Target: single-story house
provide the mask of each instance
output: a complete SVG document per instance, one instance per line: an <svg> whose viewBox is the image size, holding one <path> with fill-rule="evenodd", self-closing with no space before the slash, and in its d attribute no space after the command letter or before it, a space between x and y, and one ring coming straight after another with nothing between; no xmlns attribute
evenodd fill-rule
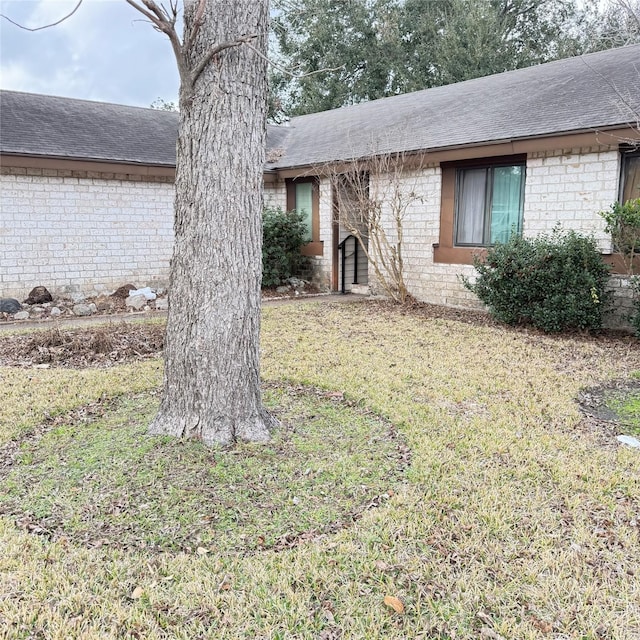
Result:
<svg viewBox="0 0 640 640"><path fill-rule="evenodd" d="M354 265L353 247L347 249L334 176L360 159L400 154L403 170L398 179L412 195L403 218L405 279L410 292L421 301L456 306L477 305L476 299L459 283L458 274L473 274L472 254L498 240L514 225L528 236L549 231L557 225L594 234L604 255L613 250L598 213L616 200L637 194L640 184L640 44L610 50L291 119L285 126L269 125L267 162L264 173L265 204L307 211L309 240L303 252L312 257L318 282L331 291L368 281L366 260ZM0 296L24 297L35 284L55 289L106 290L130 281L140 286L164 284L167 280L172 241L172 215L177 113L16 92L0 92L0 156L2 191L0 222ZM373 192L383 192L389 176L370 170L367 187ZM393 206L382 198L382 220L389 224ZM342 263L342 253L353 262Z"/></svg>

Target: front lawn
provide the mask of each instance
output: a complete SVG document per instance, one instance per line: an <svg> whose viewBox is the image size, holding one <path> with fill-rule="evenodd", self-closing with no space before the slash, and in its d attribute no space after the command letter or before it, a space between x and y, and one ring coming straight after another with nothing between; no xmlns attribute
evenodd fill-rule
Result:
<svg viewBox="0 0 640 640"><path fill-rule="evenodd" d="M0 546L0 635L13 638L356 639L631 639L640 635L640 452L605 439L581 413L576 398L583 389L630 377L640 366L640 351L634 338L551 337L451 317L400 311L382 304L307 304L267 308L263 315L263 370L269 402L289 426L265 449L244 446L240 452L215 452L141 435L153 409L161 372L160 360L148 359L100 368L0 368ZM264 504L276 515L265 519Z"/></svg>

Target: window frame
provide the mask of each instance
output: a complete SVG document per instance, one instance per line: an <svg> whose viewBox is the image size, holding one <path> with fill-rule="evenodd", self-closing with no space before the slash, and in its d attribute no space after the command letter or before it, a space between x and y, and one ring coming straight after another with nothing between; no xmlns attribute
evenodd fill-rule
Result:
<svg viewBox="0 0 640 640"><path fill-rule="evenodd" d="M296 185L303 183L312 183L311 240L311 241L301 247L301 251L302 255L313 256L323 256L323 243L320 239L319 200L319 181L317 176L311 177L287 178L285 182L286 188L286 206L288 211L296 209Z"/></svg>
<svg viewBox="0 0 640 640"><path fill-rule="evenodd" d="M627 164L630 158L637 158L640 162L640 146L625 146L620 148L620 157L621 155L619 181L618 200L622 203L624 198L626 170ZM639 190L637 197L640 198L640 192Z"/></svg>
<svg viewBox="0 0 640 640"><path fill-rule="evenodd" d="M520 194L521 211L518 226L518 233L521 233L524 209L524 193L526 178L526 163L509 163L489 163L481 166L461 167L456 167L456 181L454 201L454 226L453 247L487 248L493 245L490 241L492 220L491 213L493 205L494 185L493 181L494 169L519 166L524 170L521 175ZM458 241L458 236L460 221L460 206L462 198L462 188L464 171L481 169L485 170L483 217L482 233L483 237L483 243L467 243ZM490 240L485 243L485 239Z"/></svg>
<svg viewBox="0 0 640 640"><path fill-rule="evenodd" d="M435 263L458 264L473 264L474 256L484 256L489 245L460 245L455 243L457 219L456 211L457 205L457 177L459 169L466 169L522 165L524 169L522 186L523 211L521 225L524 221L524 193L526 185L527 165L527 154L512 154L514 155L497 156L441 163L441 201L439 242L433 245Z"/></svg>

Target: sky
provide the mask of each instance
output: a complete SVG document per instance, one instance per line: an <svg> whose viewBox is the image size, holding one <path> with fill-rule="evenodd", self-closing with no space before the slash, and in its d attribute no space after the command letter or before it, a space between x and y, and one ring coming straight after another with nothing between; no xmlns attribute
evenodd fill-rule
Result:
<svg viewBox="0 0 640 640"><path fill-rule="evenodd" d="M158 98L176 103L179 83L175 60L168 38L157 31L123 0L84 0L77 12L59 25L36 32L26 32L0 17L0 88L4 89L147 107ZM25 26L33 28L54 22L70 12L78 0L0 0L0 13Z"/></svg>
<svg viewBox="0 0 640 640"><path fill-rule="evenodd" d="M177 102L179 80L174 57L167 37L157 31L134 9L123 0L84 0L77 12L59 25L36 32L26 32L0 17L0 88L4 89L148 107L158 99L170 102ZM33 28L57 21L72 10L78 0L0 0L0 13L25 26Z"/></svg>

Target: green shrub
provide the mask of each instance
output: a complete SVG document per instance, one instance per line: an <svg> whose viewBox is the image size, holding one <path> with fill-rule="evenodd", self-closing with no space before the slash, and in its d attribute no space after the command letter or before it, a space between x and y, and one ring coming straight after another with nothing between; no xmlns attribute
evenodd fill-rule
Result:
<svg viewBox="0 0 640 640"><path fill-rule="evenodd" d="M284 211L279 208L265 208L263 212L263 243L262 254L263 272L262 283L263 287L278 285L290 277L300 274L307 265L307 259L300 254L300 248L305 242L306 228L304 224L304 214L297 211Z"/></svg>
<svg viewBox="0 0 640 640"><path fill-rule="evenodd" d="M606 222L605 232L610 233L615 250L621 254L629 274L633 274L634 268L634 258L640 251L640 198L623 203L617 202L613 203L608 211L600 211L599 214Z"/></svg>
<svg viewBox="0 0 640 640"><path fill-rule="evenodd" d="M606 288L610 269L603 263L594 239L572 232L563 232L557 229L551 234L528 239L514 234L508 242L489 248L485 259L474 258L474 265L478 273L475 283L463 277L464 286L478 296L497 320L510 324L530 324L546 332L557 332L569 329L600 329L612 295Z"/></svg>
<svg viewBox="0 0 640 640"><path fill-rule="evenodd" d="M640 277L636 275L629 277L629 280L633 294L632 304L634 308L634 312L630 314L627 318L629 322L634 329L636 336L640 337Z"/></svg>
<svg viewBox="0 0 640 640"><path fill-rule="evenodd" d="M629 316L629 322L633 327L637 336L640 336L640 279L634 275L635 259L640 252L640 197L623 203L617 202L613 203L608 211L599 211L599 215L606 221L605 231L611 235L614 250L619 252L628 274L632 276L630 280L633 292L633 299L634 313Z"/></svg>

